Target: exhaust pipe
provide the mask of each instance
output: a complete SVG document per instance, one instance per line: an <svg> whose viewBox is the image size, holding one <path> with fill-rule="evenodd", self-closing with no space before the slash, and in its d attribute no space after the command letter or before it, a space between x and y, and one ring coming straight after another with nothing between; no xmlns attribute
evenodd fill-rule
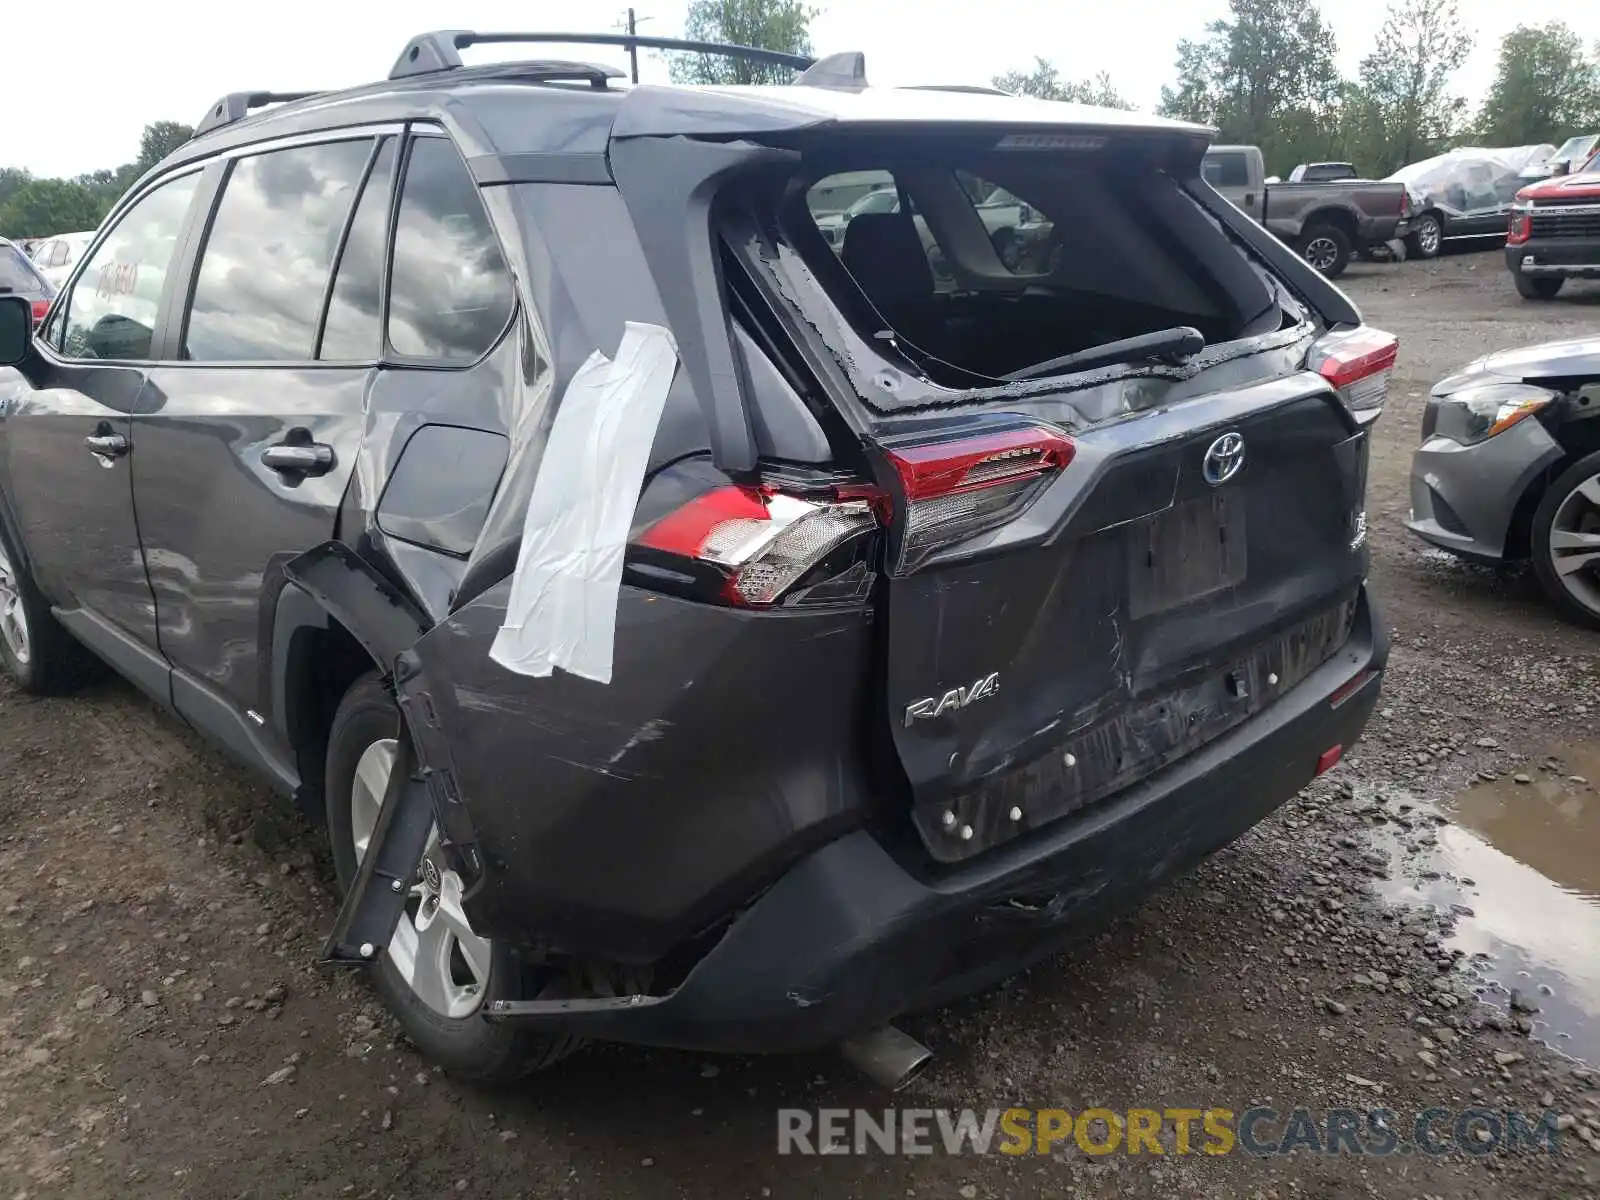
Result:
<svg viewBox="0 0 1600 1200"><path fill-rule="evenodd" d="M845 1059L882 1087L897 1092L910 1083L932 1059L932 1052L918 1041L892 1026L886 1025L850 1038L840 1044L839 1049Z"/></svg>

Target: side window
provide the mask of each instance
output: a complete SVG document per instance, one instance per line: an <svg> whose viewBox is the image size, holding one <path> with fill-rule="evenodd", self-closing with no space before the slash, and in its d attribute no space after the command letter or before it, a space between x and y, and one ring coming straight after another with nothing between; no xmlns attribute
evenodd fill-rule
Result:
<svg viewBox="0 0 1600 1200"><path fill-rule="evenodd" d="M1245 155L1237 152L1213 152L1205 156L1202 166L1202 177L1214 187L1248 187L1250 183L1248 168Z"/></svg>
<svg viewBox="0 0 1600 1200"><path fill-rule="evenodd" d="M388 325L388 344L400 355L465 362L477 359L494 343L508 322L514 305L513 283L477 187L461 157L446 138L420 137L413 140L405 169L393 248Z"/></svg>
<svg viewBox="0 0 1600 1200"><path fill-rule="evenodd" d="M104 359L148 359L154 327L167 274L180 233L199 182L199 173L192 173L159 185L140 199L118 222L88 260L64 306L58 348L68 357Z"/></svg>
<svg viewBox="0 0 1600 1200"><path fill-rule="evenodd" d="M382 283L392 178L399 139L386 138L361 193L337 267L318 358L329 360L372 360L381 352L382 308Z"/></svg>
<svg viewBox="0 0 1600 1200"><path fill-rule="evenodd" d="M374 143L368 139L300 146L237 159L228 176L200 258L186 330L183 358L199 361L242 362L312 359L318 322L335 254Z"/></svg>

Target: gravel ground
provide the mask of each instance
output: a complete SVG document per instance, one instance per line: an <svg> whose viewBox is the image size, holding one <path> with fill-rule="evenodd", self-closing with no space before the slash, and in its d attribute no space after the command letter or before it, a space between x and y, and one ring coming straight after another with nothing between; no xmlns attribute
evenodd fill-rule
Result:
<svg viewBox="0 0 1600 1200"><path fill-rule="evenodd" d="M1389 1108L1404 1122L1429 1106L1564 1111L1561 1155L1453 1152L1438 1156L971 1155L778 1157L775 1109L884 1105L884 1099L832 1056L734 1060L596 1046L511 1094L465 1090L431 1072L396 1036L359 978L310 965L333 912L326 863L313 833L122 684L107 682L72 700L33 701L0 686L0 1187L15 1197L535 1196L1018 1197L1042 1194L1183 1197L1586 1197L1600 1195L1600 1077L1545 1044L1585 1055L1600 997L1572 993L1584 966L1541 960L1519 981L1504 937L1481 957L1461 942L1492 905L1540 905L1538 892L1488 896L1446 853L1460 832L1450 797L1487 774L1592 815L1596 801L1570 761L1591 752L1597 640L1553 616L1527 576L1469 570L1424 553L1404 535L1405 475L1426 388L1448 369L1486 350L1600 329L1600 287L1579 287L1554 306L1519 302L1495 252L1353 268L1346 284L1371 321L1403 338L1395 391L1377 437L1371 496L1375 583L1396 641L1381 716L1346 762L1241 841L1082 948L982 997L906 1023L940 1058L897 1104L916 1107Z"/></svg>

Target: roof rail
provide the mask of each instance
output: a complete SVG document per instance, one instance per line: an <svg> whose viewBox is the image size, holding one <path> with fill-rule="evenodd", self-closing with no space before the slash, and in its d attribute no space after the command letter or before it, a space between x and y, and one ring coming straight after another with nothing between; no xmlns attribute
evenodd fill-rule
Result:
<svg viewBox="0 0 1600 1200"><path fill-rule="evenodd" d="M251 110L271 104L288 102L310 98L323 93L317 92L278 93L263 91L230 93L220 98L207 112L195 129L195 137L244 119Z"/></svg>
<svg viewBox="0 0 1600 1200"><path fill-rule="evenodd" d="M1014 98L1015 94L996 88L987 86L952 84L948 85L938 84L925 84L923 85L906 85L908 90L931 90L961 93L1005 96Z"/></svg>
<svg viewBox="0 0 1600 1200"><path fill-rule="evenodd" d="M443 30L420 34L408 43L389 75L392 80L463 67L459 50L470 46L492 44L542 43L615 46L630 49L653 49L708 54L788 67L804 73L818 61L806 55L722 43L624 34L527 32L477 32L465 30Z"/></svg>

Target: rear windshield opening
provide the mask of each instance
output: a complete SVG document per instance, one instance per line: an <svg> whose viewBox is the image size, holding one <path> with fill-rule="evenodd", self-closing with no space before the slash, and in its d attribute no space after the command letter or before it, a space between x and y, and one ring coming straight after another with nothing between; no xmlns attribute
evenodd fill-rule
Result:
<svg viewBox="0 0 1600 1200"><path fill-rule="evenodd" d="M1117 341L1187 326L1198 330L1209 345L1280 328L1284 316L1265 280L1172 176L1137 155L1004 152L958 140L904 137L854 145L846 157L834 154L789 180L781 218L788 239L807 260L827 293L865 340L891 335L932 380L954 386L1005 379L1043 363Z"/></svg>

